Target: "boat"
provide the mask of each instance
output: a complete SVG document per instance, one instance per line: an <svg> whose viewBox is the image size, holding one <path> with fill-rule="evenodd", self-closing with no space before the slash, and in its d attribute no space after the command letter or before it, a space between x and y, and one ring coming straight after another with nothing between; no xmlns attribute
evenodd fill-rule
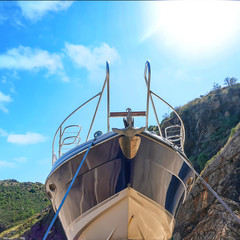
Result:
<svg viewBox="0 0 240 240"><path fill-rule="evenodd" d="M195 175L190 162L184 152L185 131L183 121L173 107L150 89L151 69L149 60L145 65L144 77L146 85L146 92L147 98L145 111L133 111L129 108L122 112L110 112L109 63L106 63L106 77L101 92L96 95L81 105L75 110L61 123L54 136L52 158L52 169L46 180L45 191L52 204L54 211L58 213L61 222L68 239L81 240L133 239L162 240L171 239L175 223L175 218L180 206L184 201L195 179ZM98 99L97 103L85 142L81 142L81 135L82 127L78 124L66 125L67 121L94 99ZM92 139L90 138L96 115L105 89L107 89L107 130L104 134L101 129L94 133ZM155 104L156 100L161 101L169 107L177 117L178 123L161 130ZM152 105L159 132L150 131L148 126L149 110ZM115 126L110 131L110 118L123 118L123 126ZM140 117L144 118L144 126L134 126L134 119ZM66 146L68 150L64 150Z"/></svg>

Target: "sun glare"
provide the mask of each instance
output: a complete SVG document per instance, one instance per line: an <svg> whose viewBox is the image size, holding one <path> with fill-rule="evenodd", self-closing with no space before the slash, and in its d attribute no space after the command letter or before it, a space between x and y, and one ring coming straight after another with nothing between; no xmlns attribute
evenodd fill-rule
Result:
<svg viewBox="0 0 240 240"><path fill-rule="evenodd" d="M143 40L153 36L159 43L164 43L164 45L171 49L187 56L200 56L217 53L227 49L236 41L237 34L239 33L240 17L240 4L235 2L223 1L209 1L211 2L203 1L199 2L199 1L167 1L156 3L155 7L151 9L150 20L149 24L152 28L146 34L143 38Z"/></svg>

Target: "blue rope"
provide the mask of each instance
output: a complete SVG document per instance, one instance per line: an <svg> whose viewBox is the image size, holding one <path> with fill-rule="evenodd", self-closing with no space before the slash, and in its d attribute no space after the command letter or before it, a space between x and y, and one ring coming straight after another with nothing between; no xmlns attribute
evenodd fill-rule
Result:
<svg viewBox="0 0 240 240"><path fill-rule="evenodd" d="M84 162L87 155L91 147L92 146L95 139L91 142L91 143L80 164L72 180L70 185L69 186L67 191L60 205L59 206L59 207L52 220L51 223L48 228L44 236L43 240L46 240L47 237L57 217L64 203L67 196L68 195L71 188L80 170L83 163Z"/></svg>

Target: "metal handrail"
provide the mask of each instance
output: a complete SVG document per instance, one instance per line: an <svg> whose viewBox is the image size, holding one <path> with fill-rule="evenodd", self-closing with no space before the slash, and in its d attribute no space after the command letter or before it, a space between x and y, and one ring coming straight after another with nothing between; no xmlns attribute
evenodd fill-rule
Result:
<svg viewBox="0 0 240 240"><path fill-rule="evenodd" d="M84 106L99 96L99 98L95 112L93 118L89 131L87 136L87 140L86 141L88 140L96 115L98 109L103 93L106 83L109 82L109 63L107 60L106 65L106 77L103 86L102 91L97 94L85 102L81 105L65 118L58 128L54 136L52 146L52 166L56 160L56 157L54 149L55 142L58 132L59 134L59 147L58 154L60 158L61 152L61 145L62 139L61 139L63 134L62 131L62 127L63 125L70 117ZM109 106L110 108L109 101L109 96L108 98L107 106L108 112L108 117L107 121L108 127L108 133L110 128L109 125ZM109 89L108 90L108 95L109 93ZM109 83L108 83L108 87L109 87Z"/></svg>
<svg viewBox="0 0 240 240"><path fill-rule="evenodd" d="M109 63L107 60L106 65L106 77L101 91L97 94L85 102L65 118L58 128L54 136L52 147L52 165L56 161L57 157L55 154L54 149L56 138L59 132L59 148L58 152L59 158L61 154L62 138L65 130L66 129L62 130L63 125L70 117L84 106L96 98L99 97L89 130L85 141L88 141L91 132L95 119L103 94L104 90L107 84L107 132L111 131L110 130L110 117L117 117L121 115L126 115L121 113L110 112L110 108L109 77ZM150 62L148 60L145 65L144 77L147 88L147 98L146 111L131 112L137 116L142 116L146 117L146 128L148 128L149 110L150 100L152 105L154 113L157 123L159 131L159 134L162 138L163 136L155 106L153 99L153 95L159 99L172 109L177 116L181 123L180 140L182 151L184 151L185 134L185 130L183 122L181 118L174 108L159 96L153 92L152 92L150 88L151 72ZM70 138L72 137L67 137Z"/></svg>
<svg viewBox="0 0 240 240"><path fill-rule="evenodd" d="M147 87L147 99L146 114L146 128L148 128L148 124L149 108L149 103L150 91L150 87L151 71L150 63L148 60L145 65L145 71L144 75Z"/></svg>
<svg viewBox="0 0 240 240"><path fill-rule="evenodd" d="M152 95L153 95L159 99L172 109L174 113L175 113L179 120L181 124L182 137L181 144L182 151L184 152L185 135L185 129L184 124L181 118L174 108L172 106L159 96L150 90L151 94Z"/></svg>
<svg viewBox="0 0 240 240"><path fill-rule="evenodd" d="M99 99L96 107L92 121L90 127L86 140L87 141L88 141L90 133L92 129L93 124L95 120L96 115L99 105L100 104L103 93L106 83L107 82L108 82L107 86L109 87L109 63L107 60L106 65L106 77L103 85L102 90L100 93ZM107 98L107 110L108 114L107 121L108 126L107 127L109 132L110 127L109 124L109 103L110 105L109 99L109 95ZM108 91L108 95L109 93L109 89L108 89L107 93Z"/></svg>
<svg viewBox="0 0 240 240"><path fill-rule="evenodd" d="M61 139L64 135L65 134L76 134L71 136L66 137L62 140L62 144L60 145L67 145L74 144L76 140L75 140L71 143L65 143L63 142L67 139L73 138L77 139L81 138L79 137L82 127L79 125L70 125L66 127L65 127L62 133ZM70 128L79 128L79 130L77 131L69 132L65 132Z"/></svg>
<svg viewBox="0 0 240 240"><path fill-rule="evenodd" d="M144 76L147 87L147 100L146 119L146 128L148 128L149 107L149 98L151 101L152 105L155 116L155 118L156 118L160 136L163 137L159 121L154 103L152 96L153 95L157 97L158 98L172 109L180 121L181 123L181 132L182 136L181 141L181 147L184 152L185 133L185 128L182 119L172 106L156 94L150 90L150 86L151 72L150 63L148 60L145 65L145 67Z"/></svg>
<svg viewBox="0 0 240 240"><path fill-rule="evenodd" d="M52 158L54 161L54 153L55 155L54 148L55 142L57 134L60 132L60 136L59 143L61 143L62 127L65 122L75 113L84 106L88 103L90 102L98 96L101 94L99 93L97 94L93 97L88 100L81 105L65 118L63 122L61 123L56 132L53 139L52 150ZM54 162L51 163L54 164ZM60 150L59 153L60 155Z"/></svg>
<svg viewBox="0 0 240 240"><path fill-rule="evenodd" d="M67 145L71 145L77 142L75 141L78 139L79 139L78 144L80 142L81 138L78 136L68 136L70 137L65 137L62 142L62 145L61 146ZM65 143L66 140L70 140L68 139L74 139L74 141L69 143Z"/></svg>
<svg viewBox="0 0 240 240"><path fill-rule="evenodd" d="M175 133L179 131L180 133L179 137L183 138L182 137L182 132L181 134L182 129L180 125L172 125L165 128L165 137L168 139L179 136L175 134L176 135L169 135L169 133ZM170 129L173 128L176 130L169 131L169 129Z"/></svg>
<svg viewBox="0 0 240 240"><path fill-rule="evenodd" d="M62 154L63 146L69 146L75 144L75 146L79 145L79 144L81 140L80 135L79 137L82 127L79 125L70 125L66 127L65 127L62 133L61 137L61 145L59 147L60 151L59 149L59 156L63 155ZM78 131L70 132L66 132L67 128L68 129L70 128L79 128L79 130ZM63 137L65 135L63 134L76 134L74 135L68 136L64 138ZM70 142L66 142L70 139L72 139L72 141ZM62 137L64 139L62 141Z"/></svg>
<svg viewBox="0 0 240 240"><path fill-rule="evenodd" d="M176 145L182 148L182 129L180 125L171 125L173 126L169 126L165 128L165 138ZM170 130L168 129L170 129L173 128L177 130L168 131Z"/></svg>
<svg viewBox="0 0 240 240"><path fill-rule="evenodd" d="M146 113L147 111L146 122L146 128L148 128L148 122L149 106L149 99L150 97L151 101L154 112L158 127L160 136L162 137L163 136L162 133L160 126L159 120L157 114L153 99L150 91L150 84L151 72L150 63L148 60L145 65L145 69L144 76L146 84L148 89L147 98L148 99L147 102L147 109ZM148 73L148 79L147 76L147 71Z"/></svg>

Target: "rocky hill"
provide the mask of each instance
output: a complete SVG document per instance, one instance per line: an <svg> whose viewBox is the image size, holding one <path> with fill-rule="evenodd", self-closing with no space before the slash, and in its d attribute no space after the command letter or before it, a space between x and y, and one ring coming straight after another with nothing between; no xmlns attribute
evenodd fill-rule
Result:
<svg viewBox="0 0 240 240"><path fill-rule="evenodd" d="M186 132L185 153L192 162L197 170L201 171L204 167L207 161L213 157L225 144L227 141L232 129L237 125L240 120L240 84L236 84L231 86L217 89L211 92L206 95L196 99L183 106L176 109L184 123ZM166 118L162 123L163 127L178 123L176 116L172 113L169 118Z"/></svg>
<svg viewBox="0 0 240 240"><path fill-rule="evenodd" d="M44 236L55 214L52 208L52 206L49 206L43 210L39 215L39 219L33 224L31 226L28 230L24 232L21 236L28 240L28 239L35 240L43 239ZM67 240L66 236L59 219L57 218L47 238L49 240Z"/></svg>
<svg viewBox="0 0 240 240"><path fill-rule="evenodd" d="M34 215L22 221L10 228L0 233L0 239L5 239L3 238L12 239L20 239L21 237L25 237L25 239L30 240L36 240L43 239L44 235L47 230L48 226L49 226L54 215L53 208L49 205L48 207L44 208L41 212ZM49 234L47 239L56 240L66 240L66 237L61 225L60 221L57 219L54 226Z"/></svg>
<svg viewBox="0 0 240 240"><path fill-rule="evenodd" d="M177 217L175 231L173 237L174 240L215 240L224 239L235 240L240 239L240 224L235 220L206 188L199 179L198 179L191 190L185 202L181 207ZM240 218L240 189L239 185L240 181L240 123L232 132L234 132L224 148L214 157L209 161L202 174L202 176L208 183L228 205L236 215Z"/></svg>

